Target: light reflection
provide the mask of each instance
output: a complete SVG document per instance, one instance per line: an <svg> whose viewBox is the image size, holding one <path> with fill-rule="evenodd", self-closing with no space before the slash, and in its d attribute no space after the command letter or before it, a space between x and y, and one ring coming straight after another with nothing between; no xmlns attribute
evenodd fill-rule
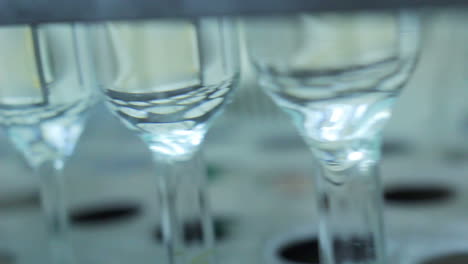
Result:
<svg viewBox="0 0 468 264"><path fill-rule="evenodd" d="M335 108L334 108L331 114L330 119L329 119L331 123L336 123L340 121L343 117L345 114L345 113L344 109L337 107Z"/></svg>
<svg viewBox="0 0 468 264"><path fill-rule="evenodd" d="M356 161L361 160L364 156L363 152L358 151L354 151L349 153L347 158L349 159L347 160Z"/></svg>
<svg viewBox="0 0 468 264"><path fill-rule="evenodd" d="M355 111L355 116L358 117L358 118L363 116L364 114L365 116L366 110L367 112L368 106L366 105L360 105L360 107L359 105Z"/></svg>

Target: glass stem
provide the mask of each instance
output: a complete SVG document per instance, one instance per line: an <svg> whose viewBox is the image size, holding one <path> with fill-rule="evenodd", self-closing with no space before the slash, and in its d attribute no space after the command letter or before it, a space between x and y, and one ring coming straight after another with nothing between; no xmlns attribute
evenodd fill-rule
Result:
<svg viewBox="0 0 468 264"><path fill-rule="evenodd" d="M204 165L199 154L195 154L191 159L185 160L163 159L158 157L157 152L154 155L158 172L157 177L157 182L160 207L160 227L162 238L166 253L166 264L180 264L184 263L195 264L215 264L214 247L214 237L213 224L206 192L206 173ZM193 219L196 225L190 225L190 228L199 228L199 231L187 229ZM194 234L200 236L197 238L189 238ZM192 234L184 234L184 232L191 232ZM187 228L183 228L185 223Z"/></svg>
<svg viewBox="0 0 468 264"><path fill-rule="evenodd" d="M198 153L193 157L192 162L194 170L193 171L199 175L195 175L195 181L196 195L198 204L197 209L201 225L202 235L202 245L204 248L204 254L199 256L206 264L216 264L215 253L215 239L214 226L209 199L207 192L207 170L201 153Z"/></svg>
<svg viewBox="0 0 468 264"><path fill-rule="evenodd" d="M41 201L42 208L46 219L46 230L50 244L51 256L53 264L73 263L71 246L69 240L69 220L67 212L65 183L63 175L64 160L49 160L43 162L36 168L36 172L39 176Z"/></svg>
<svg viewBox="0 0 468 264"><path fill-rule="evenodd" d="M381 187L377 167L380 154L380 141L377 137L370 140L355 141L342 147L334 148L333 151L315 148L314 153L319 161L320 174L316 178L318 208L319 212L319 240L321 256L321 263L326 264L385 264L385 244L384 246Z"/></svg>

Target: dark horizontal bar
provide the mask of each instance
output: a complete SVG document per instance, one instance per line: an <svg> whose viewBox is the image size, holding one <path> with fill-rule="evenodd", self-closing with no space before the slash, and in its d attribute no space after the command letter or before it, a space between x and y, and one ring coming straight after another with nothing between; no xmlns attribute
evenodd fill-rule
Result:
<svg viewBox="0 0 468 264"><path fill-rule="evenodd" d="M220 15L259 15L310 11L314 12L329 11L362 10L376 10L392 8L413 7L437 7L460 6L468 7L468 0L387 0L381 1L375 0L245 0L0 0L0 24L12 24L69 21L86 21L136 19L164 17L186 17Z"/></svg>

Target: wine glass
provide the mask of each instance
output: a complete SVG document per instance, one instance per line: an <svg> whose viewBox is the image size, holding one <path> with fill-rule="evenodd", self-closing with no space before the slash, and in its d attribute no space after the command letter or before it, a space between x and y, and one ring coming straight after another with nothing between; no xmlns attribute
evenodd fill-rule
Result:
<svg viewBox="0 0 468 264"><path fill-rule="evenodd" d="M94 103L95 94L94 81L90 71L86 45L80 38L86 32L76 24L45 24L41 25L26 25L4 26L0 28L0 64L3 74L0 78L0 124L17 149L22 153L28 164L39 176L41 202L46 219L46 224L50 242L53 263L72 263L70 247L67 236L69 226L66 208L66 200L63 171L66 160L70 156L83 129L83 124L87 110Z"/></svg>
<svg viewBox="0 0 468 264"><path fill-rule="evenodd" d="M411 74L418 56L418 18L412 13L400 11L382 13L369 13L365 12L347 13L301 14L288 16L251 18L246 20L247 42L251 60L258 74L259 83L278 106L289 114L300 133L310 147L319 167L316 178L316 196L319 213L319 236L322 264L349 263L385 263L380 184L376 169L380 156L380 132L391 115L391 108L397 96Z"/></svg>
<svg viewBox="0 0 468 264"><path fill-rule="evenodd" d="M199 150L209 126L229 100L238 81L238 65L237 36L231 21L221 18L205 18L193 20L154 20L130 22L112 22L96 25L90 30L100 87L112 112L129 128L135 131L143 140L151 151L157 170L161 235L166 252L166 263L183 263L203 260L207 263L213 263L213 229L204 188L205 171L199 155ZM201 220L202 238L205 249L197 250L183 242L182 214L187 214L187 210L191 210L189 216ZM190 186L191 190L180 190L181 182L194 181ZM187 195L195 192L196 196Z"/></svg>

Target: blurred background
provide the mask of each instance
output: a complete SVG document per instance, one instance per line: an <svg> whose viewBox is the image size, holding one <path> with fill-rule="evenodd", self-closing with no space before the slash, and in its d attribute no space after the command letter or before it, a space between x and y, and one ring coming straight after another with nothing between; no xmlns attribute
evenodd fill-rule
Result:
<svg viewBox="0 0 468 264"><path fill-rule="evenodd" d="M391 263L468 263L468 102L468 14L467 10L439 9L426 12L423 18L423 36L421 57L415 73L399 99L392 118L385 131L381 172L385 193L385 214ZM208 134L204 154L208 166L210 195L220 258L222 264L285 263L317 263L317 252L310 249L316 246L316 215L313 184L314 166L310 152L289 121L258 88L243 46L242 83L235 98ZM155 222L157 212L155 182L151 175L157 171L145 146L134 134L124 127L100 104L92 111L83 135L65 171L73 225L72 243L78 255L77 263L147 263L158 256L161 234ZM21 156L2 134L0 141L0 264L19 263L44 263L47 255L43 218L39 208L37 179L33 177ZM187 218L185 240L198 243L201 232L196 225Z"/></svg>

